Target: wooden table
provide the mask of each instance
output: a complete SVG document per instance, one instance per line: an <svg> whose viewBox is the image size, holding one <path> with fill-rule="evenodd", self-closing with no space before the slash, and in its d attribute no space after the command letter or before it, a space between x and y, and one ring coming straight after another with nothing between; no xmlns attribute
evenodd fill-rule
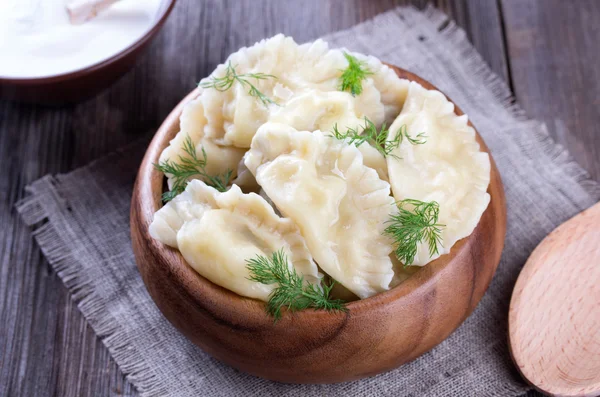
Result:
<svg viewBox="0 0 600 397"><path fill-rule="evenodd" d="M348 27L398 5L411 4L423 8L426 1L356 0L230 0L180 0L165 28L194 45L179 52L178 42L169 41L162 33L135 69L98 97L77 105L55 108L0 102L0 287L0 396L84 396L137 395L72 302L63 284L49 266L31 237L29 229L17 219L13 206L24 194L24 186L46 174L67 172L155 130L167 113L201 76L205 76L233 50L279 32L293 35L300 43L330 32ZM545 121L552 136L571 151L572 155L596 180L600 178L600 0L490 0L460 1L440 0L432 2L452 17L464 30L494 71L507 82L528 115ZM157 73L165 62L181 62L180 74L164 76ZM152 81L157 78L168 79L171 89L160 93L152 92ZM198 16L197 26L181 26L177 21L188 12ZM204 57L200 68L191 70L185 66L185 57ZM154 56L160 46L169 46L172 59Z"/></svg>

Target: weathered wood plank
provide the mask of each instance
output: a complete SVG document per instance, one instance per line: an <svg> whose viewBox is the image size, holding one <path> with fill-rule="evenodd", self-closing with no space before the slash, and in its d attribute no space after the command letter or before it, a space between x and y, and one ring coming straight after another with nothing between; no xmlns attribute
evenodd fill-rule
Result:
<svg viewBox="0 0 600 397"><path fill-rule="evenodd" d="M73 109L45 109L23 105L0 103L0 166L4 171L0 178L0 275L0 350L0 396L93 395L108 395L101 384L111 382L111 387L119 387L128 393L134 388L125 383L105 348L94 334L70 299L57 275L52 271L31 239L30 230L17 220L12 207L17 199L22 196L24 186L44 174L65 171L73 167L73 135L69 125ZM78 375L93 372L93 377ZM108 374L119 374L116 379Z"/></svg>
<svg viewBox="0 0 600 397"><path fill-rule="evenodd" d="M207 74L233 50L279 32L293 35L299 41L307 41L329 32L349 27L397 5L412 3L421 8L427 4L424 0L405 1L313 0L299 2L294 0L257 0L204 1L180 0L162 33L135 69L99 96L78 105L60 108L46 108L2 102L0 106L0 169L4 170L0 175L0 341L0 396L88 396L137 395L70 299L62 283L46 262L31 238L29 231L15 216L13 205L22 196L25 185L48 173L66 172L155 130L167 113L198 79ZM441 0L435 3L457 20L495 71L506 78L498 9L495 3Z"/></svg>
<svg viewBox="0 0 600 397"><path fill-rule="evenodd" d="M502 6L506 26L510 66L516 98L530 116L545 121L552 136L569 150L576 161L589 171L596 180L600 180L600 71L600 28L600 2L593 0L562 1L558 0L502 0Z"/></svg>
<svg viewBox="0 0 600 397"><path fill-rule="evenodd" d="M509 83L509 77L503 33L501 15L500 10L496 2L491 0L481 0L469 1L465 0L457 1L441 0L437 6L447 14L452 16L453 20L464 29L470 41L495 73Z"/></svg>
<svg viewBox="0 0 600 397"><path fill-rule="evenodd" d="M466 33L470 41L490 66L492 70L507 82L509 81L508 70L503 35L500 10L496 2L492 0L477 0L473 1L463 0L435 0L431 1L423 0L406 1L382 0L376 0L361 3L359 8L360 12L360 20L367 19L394 6L410 4L422 9L431 4L443 11L453 19Z"/></svg>

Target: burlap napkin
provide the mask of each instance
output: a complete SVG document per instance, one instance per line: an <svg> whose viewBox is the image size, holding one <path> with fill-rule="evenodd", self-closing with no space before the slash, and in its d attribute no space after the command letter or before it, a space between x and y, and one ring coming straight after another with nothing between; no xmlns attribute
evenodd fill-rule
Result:
<svg viewBox="0 0 600 397"><path fill-rule="evenodd" d="M136 268L130 244L128 219L132 183L143 152L142 145L130 147L68 174L42 178L28 188L30 195L17 205L23 220L33 228L35 237L47 258L69 289L84 315L129 379L144 396L198 396L273 395L296 396L326 395L453 396L510 396L522 394L528 389L519 378L510 361L507 345L507 313L512 287L525 260L542 238L559 224L600 199L600 189L564 151L552 143L541 123L526 119L512 102L507 87L491 72L465 38L464 33L439 12L431 9L424 13L411 8L399 8L353 28L325 37L334 46L344 46L363 53L368 53L412 71L430 80L446 93L469 115L493 153L503 178L508 204L508 233L503 258L492 284L473 315L454 333L434 350L402 368L364 380L334 385L291 385L275 383L246 375L218 362L190 343L164 319L148 295Z"/></svg>

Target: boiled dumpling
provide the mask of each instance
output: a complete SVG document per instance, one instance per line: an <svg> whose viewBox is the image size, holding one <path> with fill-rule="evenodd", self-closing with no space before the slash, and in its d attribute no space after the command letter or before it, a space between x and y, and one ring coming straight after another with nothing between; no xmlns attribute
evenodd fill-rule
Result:
<svg viewBox="0 0 600 397"><path fill-rule="evenodd" d="M224 193L218 191L198 180L193 180L187 186L184 192L176 197L157 212L150 227L151 236L166 244L179 249L188 264L200 274L213 282L241 295L266 301L276 285L265 285L249 280L250 275L245 262L259 255L270 256L273 252L283 249L293 267L304 276L307 282L318 283L320 276L315 263L298 228L290 219L280 218L263 198L254 193L244 194L236 184Z"/></svg>
<svg viewBox="0 0 600 397"><path fill-rule="evenodd" d="M389 181L388 170L387 163L385 157L376 149L368 143L365 142L357 147L361 153L363 157L363 161L364 165L373 169L377 172L379 178L387 182Z"/></svg>
<svg viewBox="0 0 600 397"><path fill-rule="evenodd" d="M364 117L374 118L375 114L364 114L362 109L356 107L356 99L345 92L335 91L325 92L314 90L309 90L294 97L287 102L286 106L278 108L273 110L271 115L269 121L288 125L298 130L311 131L319 130L326 131L331 131L337 125L342 131L349 127L353 128L359 125L364 125ZM383 118L383 107L380 108L381 114L376 118L382 120ZM379 101L378 92L374 101Z"/></svg>
<svg viewBox="0 0 600 397"><path fill-rule="evenodd" d="M269 99L265 102L248 93L248 87L236 81L229 89L204 88L199 90L199 96L185 106L180 119L181 130L161 155L160 161L178 162L179 156L184 155L183 144L188 137L192 140L197 154L201 159L203 147L208 157L206 172L211 175L221 175L230 170L234 179L238 169L238 164L257 130L265 122L282 122L300 130L315 130L330 131L336 123L341 128L361 126L366 117L378 126L399 112L406 96L408 81L398 78L394 71L373 57L352 53L367 65L372 74L362 81L362 94L355 96L339 90L341 70L349 66L342 49L329 49L327 42L320 40L298 46L291 37L278 35L235 52L208 77L202 80L201 85L225 76L230 65L239 76L259 73L275 76L262 79L245 78ZM383 179L387 179L383 159L368 154L369 148L361 148L365 156L365 163L375 168ZM255 186L246 174L236 181L246 190L253 190ZM170 188L173 184L172 175L167 175Z"/></svg>
<svg viewBox="0 0 600 397"><path fill-rule="evenodd" d="M311 132L299 131L283 124L267 123L259 129L253 140L251 149L245 160L246 165L254 174L258 182L284 216L288 217L298 224L310 250L320 267L328 274L358 296L364 298L388 289L393 276L392 263L389 256L392 251L391 241L382 234L393 207L394 200L390 195L390 185L379 178L374 169L364 166L362 155L358 148L328 136L320 131Z"/></svg>
<svg viewBox="0 0 600 397"><path fill-rule="evenodd" d="M330 49L325 41L320 40L300 45L296 44L293 39L280 34L269 39L263 40L250 47L241 49L232 55L201 83L209 83L212 79L224 77L230 64L239 76L259 73L275 76L262 79L247 78L270 102L265 102L248 94L248 88L237 83L224 92L207 88L202 97L207 119L205 135L223 145L249 148L252 138L259 126L268 121L285 123L302 130L329 130L336 121L343 123L349 116L362 121L366 116L378 126L393 113L397 114L406 95L407 81L401 79L388 67L384 65L376 58L352 53L356 57L365 62L373 73L362 81L362 93L355 97L348 93L339 91L341 71L349 65L341 49Z"/></svg>
<svg viewBox="0 0 600 397"><path fill-rule="evenodd" d="M405 199L414 199L427 202L436 201L439 205L439 223L444 225L441 234L441 244L438 248L439 254L430 257L428 246L420 242L413 265L422 266L441 255L446 254L457 241L471 234L489 203L490 197L487 191L490 180L490 162L488 154L480 151L473 128L469 126L467 116L457 116L454 112L454 106L440 91L428 90L415 82L411 82L406 100L401 113L391 126L389 139L393 139L404 124L409 135L413 137L422 132L426 134L426 144L412 145L405 138L393 154L399 158L387 157L389 176L394 198L399 201Z"/></svg>
<svg viewBox="0 0 600 397"><path fill-rule="evenodd" d="M366 166L374 169L378 174L381 179L387 182L389 181L388 172L388 168L386 160L383 154L378 150L367 140L357 145L356 142L352 142L352 134L351 137L345 140L350 144L354 144L360 151L363 157L363 162ZM354 130L360 135L365 135L364 129L368 127L367 120L360 120L356 118L353 120L349 120L349 122L341 123L337 123L337 129L341 134L345 134L350 129ZM378 131L382 131L379 128Z"/></svg>
<svg viewBox="0 0 600 397"><path fill-rule="evenodd" d="M373 86L379 92L381 100L384 106L384 121L388 126L395 119L401 110L408 92L409 80L399 78L395 71L386 65L382 64L380 60L376 57L353 53L359 59L363 60L367 64L369 69L374 73L371 76Z"/></svg>
<svg viewBox="0 0 600 397"><path fill-rule="evenodd" d="M195 148L196 154L199 159L204 159L202 150L203 148L207 156L206 171L209 175L221 175L232 169L232 176L235 177L237 168L245 152L245 150L231 146L224 146L217 144L214 140L204 136L204 128L206 124L205 111L200 96L185 105L180 118L180 131L170 143L168 147L163 151L160 157L160 163L167 161L179 163L179 156L188 157L184 150L184 143L186 139L190 139ZM172 175L167 175L169 188L171 188L173 183Z"/></svg>
<svg viewBox="0 0 600 397"><path fill-rule="evenodd" d="M375 115L369 115L362 113L356 102L358 100L347 93L338 91L322 92L311 90L303 94L297 96L280 109L274 111L269 121L287 125L297 130L310 131L320 130L325 131L333 131L335 126L342 133L350 128L358 130L364 129L366 119L383 120L383 113ZM388 181L387 164L383 155L367 142L357 146L363 157L363 161L365 165L376 170L380 178ZM379 95L372 85L366 89L376 93L374 101L379 101ZM364 89L359 99L369 95ZM383 112L383 107L377 111Z"/></svg>

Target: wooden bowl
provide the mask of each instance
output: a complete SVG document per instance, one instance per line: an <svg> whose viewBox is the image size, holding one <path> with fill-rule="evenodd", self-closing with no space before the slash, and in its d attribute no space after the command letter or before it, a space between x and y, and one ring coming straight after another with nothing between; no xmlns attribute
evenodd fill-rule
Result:
<svg viewBox="0 0 600 397"><path fill-rule="evenodd" d="M443 256L422 268L401 285L370 298L348 303L348 314L309 310L285 315L276 324L266 315L263 302L240 296L205 279L190 267L179 252L151 238L148 229L154 214L160 207L164 175L153 168L163 150L179 130L179 119L183 106L198 94L195 90L175 108L161 126L150 145L140 168L133 194L131 210L131 227L132 241L138 267L149 293L166 318L194 343L216 358L242 371L271 380L293 383L328 383L348 381L370 376L393 369L423 354L441 342L462 323L473 310L486 290L498 265L503 247L506 228L505 198L499 173L491 156L490 203L473 233L456 244L448 255ZM432 84L407 71L393 67L400 77L417 82L429 89L436 89ZM477 139L483 151L490 152L478 134ZM458 116L463 113L456 107Z"/></svg>
<svg viewBox="0 0 600 397"><path fill-rule="evenodd" d="M0 78L0 98L38 104L53 105L76 102L91 96L108 87L120 77L132 68L137 60L163 26L174 5L176 0L163 0L154 24L148 31L129 46L118 53L98 63L75 71L47 77L25 78Z"/></svg>

